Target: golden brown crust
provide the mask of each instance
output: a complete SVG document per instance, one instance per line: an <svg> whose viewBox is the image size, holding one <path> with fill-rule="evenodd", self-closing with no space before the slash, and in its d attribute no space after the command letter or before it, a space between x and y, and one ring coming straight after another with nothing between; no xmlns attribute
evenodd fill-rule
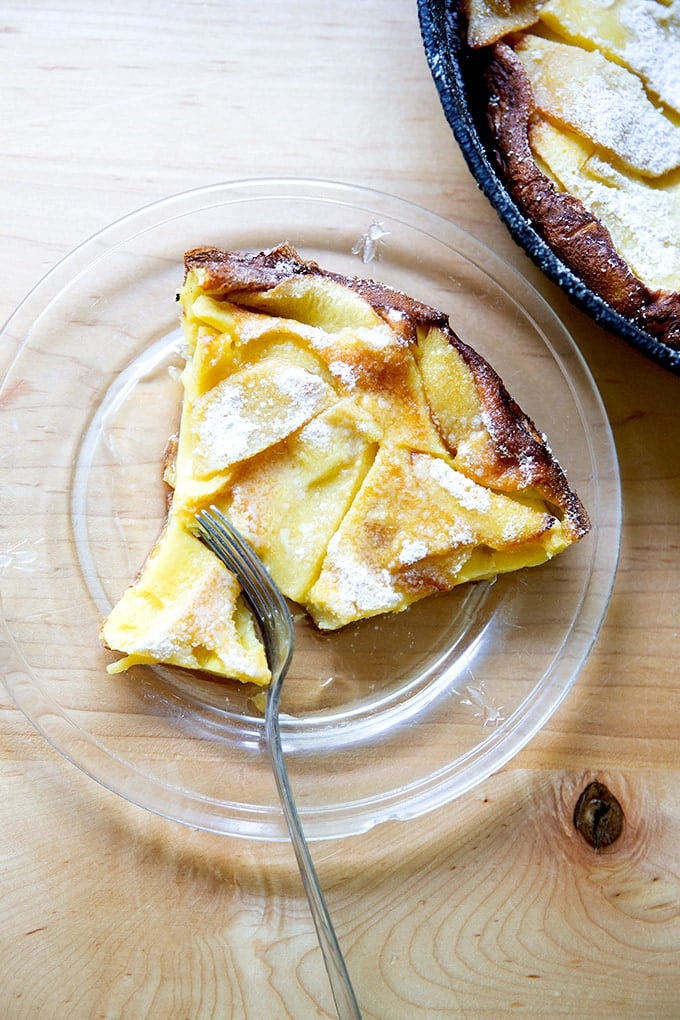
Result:
<svg viewBox="0 0 680 1020"><path fill-rule="evenodd" d="M670 346L680 347L680 294L676 292L664 292L660 291L651 296L651 300L642 310L640 317L643 325L649 332L659 337Z"/></svg>
<svg viewBox="0 0 680 1020"><path fill-rule="evenodd" d="M184 257L185 272L195 271L200 274L201 290L219 299L228 297L230 293L267 290L275 286L291 276L311 272L313 264L300 262L295 251L290 245L282 244L270 250L257 252L237 251L227 251L217 248L198 248L187 252Z"/></svg>
<svg viewBox="0 0 680 1020"><path fill-rule="evenodd" d="M653 291L635 276L615 249L610 233L598 218L588 211L580 200L558 189L536 164L529 142L529 128L533 105L531 85L521 61L509 45L501 42L492 47L492 55L487 72L488 98L488 119L494 142L496 159L509 192L527 217L531 220L553 250L591 290L600 295L611 307L670 345L680 345L680 295L671 292Z"/></svg>
<svg viewBox="0 0 680 1020"><path fill-rule="evenodd" d="M186 272L200 270L202 290L218 299L228 298L230 294L252 292L271 289L292 276L318 276L338 282L359 294L393 327L398 324L391 312L402 313L409 324L427 326L445 322L446 318L443 314L401 292L371 280L345 276L323 269L314 262L301 260L297 252L290 244L282 243L271 249L258 252L226 251L215 248L199 248L186 253L184 261Z"/></svg>
<svg viewBox="0 0 680 1020"><path fill-rule="evenodd" d="M508 392L500 377L486 360L457 336L444 313L401 292L375 281L345 276L322 269L314 262L304 261L290 245L283 244L264 252L230 252L215 248L195 249L185 255L185 272L198 270L201 290L221 299L271 289L294 276L313 275L333 280L360 294L385 321L402 332L412 343L417 343L418 330L438 328L457 352L473 377L484 422L491 439L480 467L480 475L498 478L500 488L537 492L558 511L575 541L590 530L588 515L579 498L570 488L563 470L550 451L544 437ZM500 484L501 479L510 480L510 484Z"/></svg>
<svg viewBox="0 0 680 1020"><path fill-rule="evenodd" d="M473 375L485 410L485 418L493 444L496 469L500 472L513 475L518 486L527 481L551 504L561 510L575 540L590 531L590 521L581 501L569 486L563 470L550 451L545 438L508 392L502 380L489 363L456 336L449 327L450 340L461 353Z"/></svg>

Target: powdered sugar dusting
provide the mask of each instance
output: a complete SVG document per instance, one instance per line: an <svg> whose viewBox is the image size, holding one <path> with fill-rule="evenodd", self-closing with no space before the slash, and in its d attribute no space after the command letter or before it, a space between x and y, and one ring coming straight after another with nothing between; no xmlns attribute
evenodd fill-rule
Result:
<svg viewBox="0 0 680 1020"><path fill-rule="evenodd" d="M328 575L332 576L333 594L333 611L337 616L349 618L389 611L399 606L401 598L394 588L393 580L388 569L378 569L357 558L351 550L344 549L335 535L329 544L327 564Z"/></svg>
<svg viewBox="0 0 680 1020"><path fill-rule="evenodd" d="M218 649L228 644L230 652L229 664L236 674L247 674L253 671L253 660L239 641L224 637L234 631L233 613L236 599L240 590L236 577L220 567L205 572L183 599L156 617L155 624L140 634L138 640L127 645L128 654L146 656L156 661L195 666L195 650L199 648L208 652L218 654Z"/></svg>
<svg viewBox="0 0 680 1020"><path fill-rule="evenodd" d="M600 53L531 36L518 51L530 77L537 108L546 114L558 116L574 130L613 152L628 165L643 173L658 177L680 165L680 133L670 119L650 102L638 77L626 69L608 60Z"/></svg>
<svg viewBox="0 0 680 1020"><path fill-rule="evenodd" d="M425 558L428 554L428 547L426 542L422 540L411 539L404 541L399 552L398 558L398 562L403 565L411 565Z"/></svg>
<svg viewBox="0 0 680 1020"><path fill-rule="evenodd" d="M196 433L196 455L212 470L218 470L251 456L288 435L300 427L325 406L330 389L320 377L295 365L282 363L266 376L260 371L246 371L224 380L196 402L195 411Z"/></svg>
<svg viewBox="0 0 680 1020"><path fill-rule="evenodd" d="M303 431L300 435L301 440L305 446L314 447L318 449L331 450L334 442L337 438L337 430L326 420L322 417L315 417L305 426Z"/></svg>
<svg viewBox="0 0 680 1020"><path fill-rule="evenodd" d="M646 84L649 91L674 110L680 113L680 3L675 0L582 0L572 3L558 2L558 21L567 31L577 36L584 31L595 47L640 76ZM549 1L544 9L549 21L552 5ZM625 31L612 32L612 20Z"/></svg>
<svg viewBox="0 0 680 1020"><path fill-rule="evenodd" d="M345 386L350 390L356 388L358 377L355 367L342 360L333 360L328 365L330 372Z"/></svg>
<svg viewBox="0 0 680 1020"><path fill-rule="evenodd" d="M680 234L680 219L666 189L649 187L639 180L621 173L610 164L592 155L581 167L564 159L559 168L559 178L562 187L582 201L607 227L617 250L623 254L637 276L651 287L675 290L680 286L680 248L676 240ZM544 146L542 139L554 129L544 123L532 135L532 144L540 156L550 165L550 145Z"/></svg>
<svg viewBox="0 0 680 1020"><path fill-rule="evenodd" d="M666 6L655 0L638 0L638 2L622 3L620 11L621 22L631 33L622 51L622 59L633 70L641 74L650 89L664 102L680 113L680 4L674 2Z"/></svg>
<svg viewBox="0 0 680 1020"><path fill-rule="evenodd" d="M484 513L489 511L491 504L491 497L488 491L451 467L442 459L425 455L417 455L414 461L414 470L417 477L424 479L428 476L459 501L462 507L469 510Z"/></svg>

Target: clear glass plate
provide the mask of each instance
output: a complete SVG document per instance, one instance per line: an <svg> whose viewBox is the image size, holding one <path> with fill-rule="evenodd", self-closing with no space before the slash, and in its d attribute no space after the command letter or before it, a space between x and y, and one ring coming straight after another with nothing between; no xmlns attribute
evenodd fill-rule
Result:
<svg viewBox="0 0 680 1020"><path fill-rule="evenodd" d="M397 198L345 185L303 180L258 180L214 186L164 200L111 225L73 252L36 287L6 325L2 337L0 561L3 675L9 692L31 721L61 753L106 787L149 810L193 826L232 835L264 839L287 839L251 689L165 668L141 668L113 677L104 668L113 656L99 643L100 622L142 564L162 524L167 504L160 466L167 438L176 429L181 393L175 369L181 340L175 294L182 282L184 250L199 246L257 249L288 240L305 256L341 273L377 278L445 311L459 334L492 362L511 392L544 432L592 516L593 530L583 541L547 565L424 600L403 614L371 620L326 636L299 620L296 655L286 684L282 730L289 770L308 839L356 834L388 819L411 819L452 800L507 763L541 728L574 683L592 647L607 608L616 569L620 534L620 486L611 431L595 385L575 345L547 304L515 270L453 224Z"/></svg>

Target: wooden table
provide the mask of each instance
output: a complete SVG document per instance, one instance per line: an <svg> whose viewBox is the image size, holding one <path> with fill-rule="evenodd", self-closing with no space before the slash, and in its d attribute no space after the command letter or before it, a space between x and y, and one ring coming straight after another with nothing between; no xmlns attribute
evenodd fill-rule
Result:
<svg viewBox="0 0 680 1020"><path fill-rule="evenodd" d="M620 567L605 627L576 687L546 727L512 763L467 796L413 824L386 824L361 837L314 845L314 855L366 1019L680 1017L680 520L678 380L596 327L535 271L476 188L442 115L422 48L414 0L373 0L352 4L146 0L113 5L7 0L0 15L1 135L0 312L4 318L59 257L109 221L168 194L228 179L300 174L367 185L416 201L470 229L528 275L567 323L598 381L615 434L622 474L624 525ZM222 838L153 817L100 788L52 750L2 692L0 699L0 1016L7 1019L304 1018L333 1016L326 981L290 847ZM593 780L601 781L620 801L625 817L622 835L608 850L593 850L571 822L578 795Z"/></svg>

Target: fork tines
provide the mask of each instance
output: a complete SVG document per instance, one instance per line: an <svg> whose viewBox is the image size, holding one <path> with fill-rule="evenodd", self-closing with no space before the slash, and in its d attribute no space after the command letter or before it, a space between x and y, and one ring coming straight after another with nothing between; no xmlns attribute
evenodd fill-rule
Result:
<svg viewBox="0 0 680 1020"><path fill-rule="evenodd" d="M243 541L223 513L214 507L209 511L204 509L196 516L200 536L224 564L235 573L241 583L245 593L257 615L268 614L270 604L267 595L267 591L271 584L271 580L267 585L267 579L262 577L262 571L267 568L255 561L255 554L253 550L246 551Z"/></svg>
<svg viewBox="0 0 680 1020"><path fill-rule="evenodd" d="M270 666L287 661L292 653L293 625L287 603L262 562L254 550L220 510L213 506L209 510L203 509L196 516L197 535L236 576L261 628Z"/></svg>

